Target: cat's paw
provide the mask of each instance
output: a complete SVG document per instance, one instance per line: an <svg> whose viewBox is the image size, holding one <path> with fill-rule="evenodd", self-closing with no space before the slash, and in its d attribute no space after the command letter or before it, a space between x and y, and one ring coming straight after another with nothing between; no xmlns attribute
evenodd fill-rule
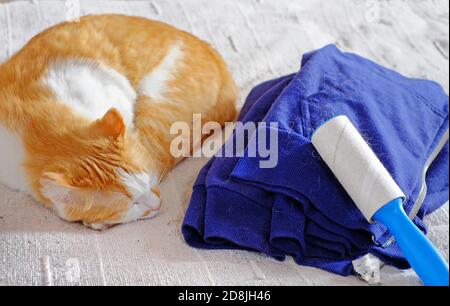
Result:
<svg viewBox="0 0 450 306"><path fill-rule="evenodd" d="M91 229L93 229L99 231L103 231L108 229L112 227L114 225L99 223L92 223L84 222L83 220L83 225Z"/></svg>

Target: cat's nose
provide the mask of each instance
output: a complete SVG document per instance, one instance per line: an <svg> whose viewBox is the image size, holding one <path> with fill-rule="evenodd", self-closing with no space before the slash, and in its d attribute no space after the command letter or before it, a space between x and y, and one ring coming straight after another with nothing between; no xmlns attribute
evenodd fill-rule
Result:
<svg viewBox="0 0 450 306"><path fill-rule="evenodd" d="M155 187L154 186L151 190L154 196L151 202L151 205L147 206L147 207L151 208L144 211L142 217L139 219L150 219L156 216L159 212L161 207L161 203L160 194L159 188Z"/></svg>
<svg viewBox="0 0 450 306"><path fill-rule="evenodd" d="M151 192L144 197L139 200L140 205L141 213L139 219L150 219L156 216L160 210L161 206L161 195L159 187L155 186L151 188Z"/></svg>

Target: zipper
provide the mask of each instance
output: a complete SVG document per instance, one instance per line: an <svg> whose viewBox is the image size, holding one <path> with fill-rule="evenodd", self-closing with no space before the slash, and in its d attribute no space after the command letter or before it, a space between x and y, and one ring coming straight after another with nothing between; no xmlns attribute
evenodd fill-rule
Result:
<svg viewBox="0 0 450 306"><path fill-rule="evenodd" d="M434 150L427 161L424 167L422 177L422 185L420 193L409 214L409 217L412 221L416 217L422 207L426 197L428 191L428 187L426 181L427 173L430 167L435 160L443 149L445 145L449 140L449 130L447 130L435 149ZM395 242L395 237L391 237L386 243L382 245L382 248L387 248ZM372 240L375 240L374 236Z"/></svg>

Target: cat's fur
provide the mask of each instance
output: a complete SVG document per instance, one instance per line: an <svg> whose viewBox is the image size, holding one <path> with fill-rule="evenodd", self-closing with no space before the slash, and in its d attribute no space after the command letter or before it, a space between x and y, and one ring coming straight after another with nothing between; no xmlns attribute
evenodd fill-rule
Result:
<svg viewBox="0 0 450 306"><path fill-rule="evenodd" d="M221 56L207 44L189 34L164 24L142 18L117 15L84 16L79 22L67 22L48 29L35 37L20 51L0 67L0 182L12 188L28 193L47 206L53 208L60 217L69 221L80 221L97 228L153 216L160 206L159 179L178 162L169 152L170 142L174 136L169 133L170 126L177 121L192 123L193 113L202 114L204 121L214 121L222 124L235 119L236 86Z"/></svg>

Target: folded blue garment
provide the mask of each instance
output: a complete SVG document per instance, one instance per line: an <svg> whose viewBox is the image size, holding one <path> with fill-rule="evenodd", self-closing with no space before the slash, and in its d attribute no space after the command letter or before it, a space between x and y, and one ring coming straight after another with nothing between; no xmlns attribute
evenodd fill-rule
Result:
<svg viewBox="0 0 450 306"><path fill-rule="evenodd" d="M261 252L280 260L292 255L298 264L316 267L346 276L353 272L352 261L369 253L392 265L401 268L409 267L396 243L388 243L392 238L383 225L368 223L315 150L310 141L312 133L324 122L337 115L346 115L356 126L407 196L404 206L408 214L421 207L413 220L425 233L424 217L448 201L449 191L448 170L449 166L448 125L448 97L439 85L429 81L410 79L356 55L341 52L333 45L305 55L299 73L264 83L256 87L249 95L238 119L242 122L277 122L279 165L270 169L260 168L261 157L216 157L211 159L198 176L182 228L184 238L190 246L208 249L241 249ZM257 139L257 133L268 133L273 127L268 126L245 138L247 142ZM423 184L424 172L428 169L426 176L427 190ZM229 141L236 141L240 133L236 132ZM429 160L438 152L437 156L428 168ZM428 194L421 205L424 189Z"/></svg>

